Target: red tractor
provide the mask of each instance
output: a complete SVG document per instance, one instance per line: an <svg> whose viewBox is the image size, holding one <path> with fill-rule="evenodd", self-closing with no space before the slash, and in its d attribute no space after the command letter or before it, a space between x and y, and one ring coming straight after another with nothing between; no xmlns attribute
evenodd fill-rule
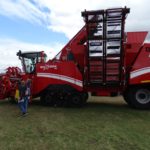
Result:
<svg viewBox="0 0 150 150"><path fill-rule="evenodd" d="M30 78L32 81L32 97L41 97L41 102L44 104L55 105L53 104L72 106L83 106L87 101L89 91L94 96L116 96L121 94L129 105L135 108L144 109L150 108L150 44L144 42L147 32L124 32L125 19L130 10L126 8L120 8L92 11L87 11L81 12L85 22L85 26L71 39L55 58L46 62L46 55L43 51L39 52L23 52L19 51L17 55L21 61L23 66L23 73L19 73L15 78L19 77L25 79Z"/></svg>

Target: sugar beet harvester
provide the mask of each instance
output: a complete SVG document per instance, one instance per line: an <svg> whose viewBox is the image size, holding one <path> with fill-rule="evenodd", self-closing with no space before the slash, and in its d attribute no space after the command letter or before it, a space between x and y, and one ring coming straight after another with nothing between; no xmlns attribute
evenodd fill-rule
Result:
<svg viewBox="0 0 150 150"><path fill-rule="evenodd" d="M23 66L23 72L21 73L19 69L12 67L7 69L7 73L1 75L1 98L12 97L13 98L17 80L30 78L32 81L32 97L41 97L41 102L44 104L54 105L52 104L74 106L82 106L87 102L89 92L94 96L116 96L121 94L129 105L135 108L144 109L150 108L150 44L144 42L147 32L124 32L125 19L130 10L126 8L120 8L92 11L86 11L82 12L85 23L83 27L66 45L55 58L46 62L45 59L46 55L43 51L37 52L23 52L19 51L17 55L21 61Z"/></svg>

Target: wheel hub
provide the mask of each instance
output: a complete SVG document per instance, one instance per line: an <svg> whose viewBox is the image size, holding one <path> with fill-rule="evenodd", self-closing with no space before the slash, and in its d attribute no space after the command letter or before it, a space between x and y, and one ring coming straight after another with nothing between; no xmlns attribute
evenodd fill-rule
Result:
<svg viewBox="0 0 150 150"><path fill-rule="evenodd" d="M136 96L137 101L142 104L146 104L150 102L150 91L147 89L141 89L137 91Z"/></svg>

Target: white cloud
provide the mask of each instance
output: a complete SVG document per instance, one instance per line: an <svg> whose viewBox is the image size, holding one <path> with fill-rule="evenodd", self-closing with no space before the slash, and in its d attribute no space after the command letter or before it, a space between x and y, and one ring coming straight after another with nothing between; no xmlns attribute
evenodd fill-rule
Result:
<svg viewBox="0 0 150 150"><path fill-rule="evenodd" d="M131 13L130 13L128 18L127 19L126 29L129 31L142 30L150 30L149 28L150 24L150 16L147 14L150 14L149 4L149 0L114 0L116 1L108 0L75 0L77 1L71 0L62 0L64 1L58 0L50 0L52 1L46 0L34 0L43 7L47 6L51 11L50 15L51 23L48 27L54 31L60 32L64 32L67 37L71 38L84 24L83 20L81 16L81 12L85 9L89 10L104 9L118 7L122 7L126 6L130 8L131 8Z"/></svg>
<svg viewBox="0 0 150 150"><path fill-rule="evenodd" d="M21 63L16 54L19 50L26 51L45 51L48 56L49 59L53 58L61 49L63 46L63 44L57 43L50 43L50 45L35 44L31 43L27 43L19 41L12 39L0 39L0 61L1 67L0 69L4 69L9 66L17 66L21 67Z"/></svg>
<svg viewBox="0 0 150 150"><path fill-rule="evenodd" d="M31 0L35 3L33 3L32 4L30 0L1 0L0 3L0 14L1 14L12 17L18 17L24 19L33 23L38 23L53 31L63 33L69 38L73 37L76 33L83 25L84 23L81 16L81 12L85 9L89 10L102 9L110 8L115 7L122 7L126 6L131 8L131 12L127 20L126 29L130 31L137 30L149 30L150 22L150 11L149 7L150 1L148 0L113 0L115 1L109 0L56 0Z"/></svg>
<svg viewBox="0 0 150 150"><path fill-rule="evenodd" d="M50 21L48 16L50 15L46 12L44 12L38 8L28 0L1 0L0 3L0 14L10 17L17 17L28 21L33 23L37 23L41 25L45 25L49 24Z"/></svg>

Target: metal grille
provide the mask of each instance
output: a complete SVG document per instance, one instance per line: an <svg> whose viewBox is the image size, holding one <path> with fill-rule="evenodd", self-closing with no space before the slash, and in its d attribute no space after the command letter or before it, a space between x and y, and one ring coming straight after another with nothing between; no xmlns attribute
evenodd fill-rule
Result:
<svg viewBox="0 0 150 150"><path fill-rule="evenodd" d="M123 69L124 49L123 45L124 37L124 26L125 22L126 14L129 13L129 9L125 7L126 8L119 8L103 10L93 11L88 11L82 12L82 16L83 16L85 20L88 38L87 40L88 52L88 77L87 84L110 85L114 84L115 85L120 85L122 84L123 76Z"/></svg>

